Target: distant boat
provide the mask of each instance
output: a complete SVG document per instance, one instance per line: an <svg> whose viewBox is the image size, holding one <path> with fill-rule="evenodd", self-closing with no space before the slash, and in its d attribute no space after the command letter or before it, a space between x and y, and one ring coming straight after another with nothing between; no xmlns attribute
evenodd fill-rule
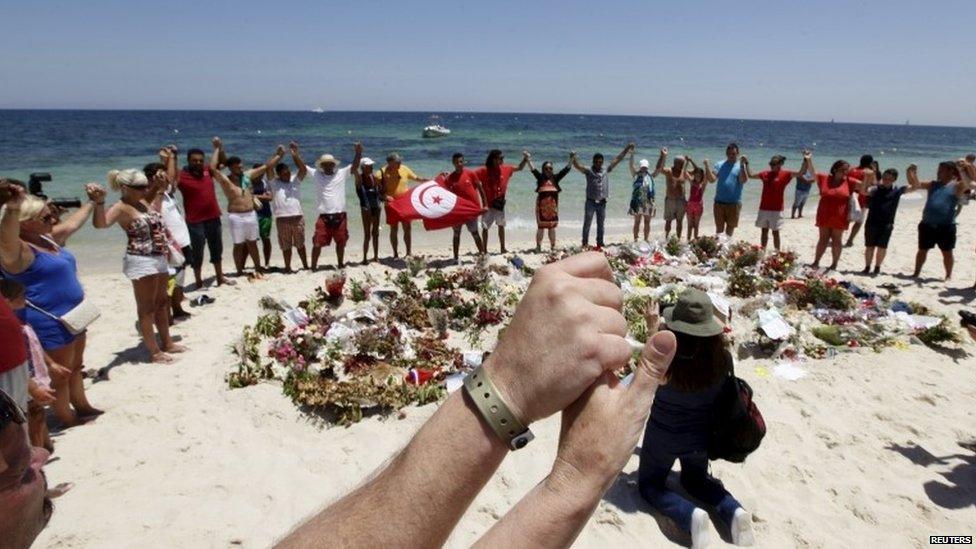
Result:
<svg viewBox="0 0 976 549"><path fill-rule="evenodd" d="M830 119L830 123L835 123L835 121L832 117L832 119Z"/></svg>
<svg viewBox="0 0 976 549"><path fill-rule="evenodd" d="M311 112L316 113L320 113L320 114L325 112L324 108L320 107L317 107L313 109L312 108Z"/></svg>
<svg viewBox="0 0 976 549"><path fill-rule="evenodd" d="M910 125L910 120L906 119L905 123L903 124L907 126Z"/></svg>
<svg viewBox="0 0 976 549"><path fill-rule="evenodd" d="M451 134L451 130L445 127L439 123L439 117L435 115L432 115L429 120L429 124L423 128L422 137L427 138L434 138L443 137Z"/></svg>

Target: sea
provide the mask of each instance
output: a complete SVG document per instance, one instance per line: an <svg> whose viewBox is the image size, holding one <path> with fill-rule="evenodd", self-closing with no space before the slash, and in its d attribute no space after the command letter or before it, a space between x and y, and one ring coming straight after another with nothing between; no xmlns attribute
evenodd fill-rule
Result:
<svg viewBox="0 0 976 549"><path fill-rule="evenodd" d="M452 153L463 152L471 166L482 165L489 149L502 149L508 163L519 163L523 149L530 151L536 167L550 159L559 170L568 160L569 152L575 150L584 164L598 151L610 159L631 141L637 144L636 158L656 162L659 147L668 147L672 156L685 153L696 159L722 160L727 143L736 142L758 172L775 153L787 156L787 168L799 168L802 148L814 151L817 170L826 170L836 158L856 163L861 154L872 154L883 169L893 167L903 173L909 163L917 163L922 179L934 177L937 163L976 151L976 129L959 127L694 118L516 113L161 111L101 110L0 110L0 175L26 180L31 173L48 172L53 179L43 187L49 197L83 197L83 184L93 181L104 184L109 169L138 168L155 159L161 145L176 144L183 155L190 147L209 151L212 136L221 136L228 154L242 157L246 164L266 161L277 145L297 140L309 165L322 153L331 153L347 163L352 160L354 142L363 142L366 155L381 163L389 152L397 151L417 174L428 177L450 170ZM119 229L99 230L87 226L72 238L70 247L83 250L82 265L102 271L119 267L126 239ZM507 200L508 238L516 242L534 238L534 179L527 170L516 174L510 183ZM559 237L562 243L580 243L585 182L582 174L574 171L561 184ZM627 213L632 181L624 163L612 176L606 230L617 240L627 239L633 222ZM741 227L750 229L758 204L761 184L750 182L744 191ZM362 241L357 202L351 179L347 190L352 248L356 250ZM414 230L414 242L443 242L449 252L450 230L427 235L419 225ZM452 131L449 136L430 139L420 135L432 116ZM312 223L315 201L311 185L303 193L307 222ZM702 228L708 232L713 187L708 187ZM809 216L816 211L816 190L807 206ZM381 236L381 255L389 252L385 234ZM656 181L663 197L663 176ZM658 233L661 221L657 218L653 230ZM788 190L787 206L791 203L792 190Z"/></svg>

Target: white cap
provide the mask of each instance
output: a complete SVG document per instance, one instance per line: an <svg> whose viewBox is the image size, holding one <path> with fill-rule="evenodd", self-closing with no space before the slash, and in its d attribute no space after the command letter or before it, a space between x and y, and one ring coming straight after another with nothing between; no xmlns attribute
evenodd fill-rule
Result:
<svg viewBox="0 0 976 549"><path fill-rule="evenodd" d="M365 157L360 160L360 164L364 166L370 166L374 165L374 161L370 158L369 157Z"/></svg>
<svg viewBox="0 0 976 549"><path fill-rule="evenodd" d="M642 168L649 168L650 164L648 160L646 159L641 159L639 162L639 167Z"/></svg>

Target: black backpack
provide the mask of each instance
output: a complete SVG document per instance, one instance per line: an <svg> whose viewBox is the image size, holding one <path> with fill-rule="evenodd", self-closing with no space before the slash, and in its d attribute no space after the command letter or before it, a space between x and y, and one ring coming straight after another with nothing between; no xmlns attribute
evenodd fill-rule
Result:
<svg viewBox="0 0 976 549"><path fill-rule="evenodd" d="M766 433L766 425L761 413L753 400L753 391L747 382L735 376L734 365L729 373L717 398L713 410L713 418L707 451L709 460L720 459L736 463L742 463L749 454L757 449Z"/></svg>

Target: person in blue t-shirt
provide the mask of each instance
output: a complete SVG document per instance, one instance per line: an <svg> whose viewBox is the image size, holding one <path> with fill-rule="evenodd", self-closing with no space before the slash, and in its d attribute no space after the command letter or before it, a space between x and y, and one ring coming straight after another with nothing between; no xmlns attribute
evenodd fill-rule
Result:
<svg viewBox="0 0 976 549"><path fill-rule="evenodd" d="M913 189L924 189L928 191L921 221L918 226L918 247L913 278L919 278L929 250L937 245L942 253L946 281L950 280L954 263L953 251L956 241L956 226L955 222L956 208L961 198L973 185L972 175L963 159L957 162L947 161L939 163L936 180L923 182L919 181L915 163L909 166L906 173L909 185Z"/></svg>
<svg viewBox="0 0 976 549"><path fill-rule="evenodd" d="M738 224L741 208L741 198L743 187L748 178L739 161L739 146L735 143L730 143L726 149L726 160L716 164L709 180L716 183L716 192L713 210L716 227L716 234L724 233L731 237Z"/></svg>

